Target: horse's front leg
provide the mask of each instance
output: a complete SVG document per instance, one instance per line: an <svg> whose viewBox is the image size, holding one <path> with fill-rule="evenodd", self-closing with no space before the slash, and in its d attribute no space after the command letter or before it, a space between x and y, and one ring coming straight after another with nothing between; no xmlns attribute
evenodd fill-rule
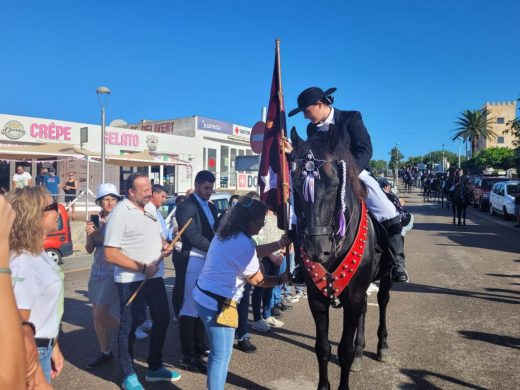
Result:
<svg viewBox="0 0 520 390"><path fill-rule="evenodd" d="M353 302L345 305L343 311L343 331L341 341L338 350L338 356L341 368L341 374L340 383L338 389L341 390L349 390L349 378L350 370L354 357L355 352L354 343L354 337L363 309L363 302ZM365 303L366 301L366 295L365 297Z"/></svg>
<svg viewBox="0 0 520 390"><path fill-rule="evenodd" d="M390 357L389 347L387 341L387 336L388 336L386 324L386 311L390 298L390 290L392 283L390 275L387 275L381 279L381 281L377 297L378 301L379 311L380 316L379 321L379 325L377 333L378 335L378 343L377 350L378 360L382 362L388 361Z"/></svg>
<svg viewBox="0 0 520 390"><path fill-rule="evenodd" d="M365 322L367 307L367 297L365 294L365 299L363 303L362 308L361 314L359 318L356 335L355 342L355 347L354 358L349 371L355 372L359 372L362 368L362 362L363 354L365 346Z"/></svg>
<svg viewBox="0 0 520 390"><path fill-rule="evenodd" d="M310 294L308 298L309 306L314 319L316 330L316 334L315 353L318 361L319 373L319 377L318 390L330 390L330 385L328 379L328 364L330 360L331 352L331 348L328 336L329 324L329 304L326 302Z"/></svg>

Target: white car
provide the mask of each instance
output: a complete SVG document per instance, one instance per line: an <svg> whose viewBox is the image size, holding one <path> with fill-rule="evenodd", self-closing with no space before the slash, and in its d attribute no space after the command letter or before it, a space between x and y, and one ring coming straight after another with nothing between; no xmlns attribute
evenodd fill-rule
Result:
<svg viewBox="0 0 520 390"><path fill-rule="evenodd" d="M509 181L503 181L495 183L490 191L489 206L490 214L494 215L497 213L502 214L506 220L515 215L515 209L514 196L520 192L520 180L511 180Z"/></svg>

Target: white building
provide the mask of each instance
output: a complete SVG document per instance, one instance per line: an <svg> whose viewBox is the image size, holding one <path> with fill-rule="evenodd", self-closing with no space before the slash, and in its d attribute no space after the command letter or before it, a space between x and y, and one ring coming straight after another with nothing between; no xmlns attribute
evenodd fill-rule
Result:
<svg viewBox="0 0 520 390"><path fill-rule="evenodd" d="M124 181L131 172L138 170L148 171L151 179L166 186L170 193L182 193L193 186L194 174L206 168L217 176L216 189L232 191L239 190L256 190L256 174L235 171L235 156L252 155L249 143L251 128L198 116L172 120L157 121L143 121L138 124L121 127L106 127L106 155L124 155L148 151L159 161L168 161L167 165L152 165L148 167L132 168L106 164L106 181L114 183L123 190ZM59 154L40 159L11 159L8 153L10 148L28 145L60 144L82 148L88 153L100 153L101 145L101 126L97 125L49 119L0 114L0 186L9 189L16 165L24 165L34 178L42 166L54 167L63 182L66 178L66 174L71 171L76 173L84 190L86 180L87 164L85 158L67 157ZM90 163L90 190L94 192L100 182L101 164L95 160ZM81 144L81 132L88 134L88 140Z"/></svg>

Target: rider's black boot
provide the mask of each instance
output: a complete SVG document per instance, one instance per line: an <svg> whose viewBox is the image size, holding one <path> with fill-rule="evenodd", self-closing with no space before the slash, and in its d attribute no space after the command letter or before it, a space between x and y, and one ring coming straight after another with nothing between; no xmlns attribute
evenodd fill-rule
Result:
<svg viewBox="0 0 520 390"><path fill-rule="evenodd" d="M389 238L389 246L394 256L394 266L392 272L392 280L395 282L407 282L409 281L407 272L405 268L404 241L404 237L401 235L402 227L400 218L402 217L398 216L390 220L385 221L382 223L386 230Z"/></svg>

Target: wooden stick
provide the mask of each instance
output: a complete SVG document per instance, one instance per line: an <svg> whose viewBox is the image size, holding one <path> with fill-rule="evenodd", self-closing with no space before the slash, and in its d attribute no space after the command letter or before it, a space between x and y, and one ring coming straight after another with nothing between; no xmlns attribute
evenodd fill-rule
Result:
<svg viewBox="0 0 520 390"><path fill-rule="evenodd" d="M190 224L192 222L192 218L189 218L188 220L182 228L182 229L178 231L175 237L172 241L168 246L166 250L166 251L173 250L174 246L184 232ZM129 306L143 287L146 282L149 278L145 274L145 277L134 293L132 294L128 300L125 305L126 307ZM160 254L162 255L154 262L157 266L163 259L165 255Z"/></svg>

